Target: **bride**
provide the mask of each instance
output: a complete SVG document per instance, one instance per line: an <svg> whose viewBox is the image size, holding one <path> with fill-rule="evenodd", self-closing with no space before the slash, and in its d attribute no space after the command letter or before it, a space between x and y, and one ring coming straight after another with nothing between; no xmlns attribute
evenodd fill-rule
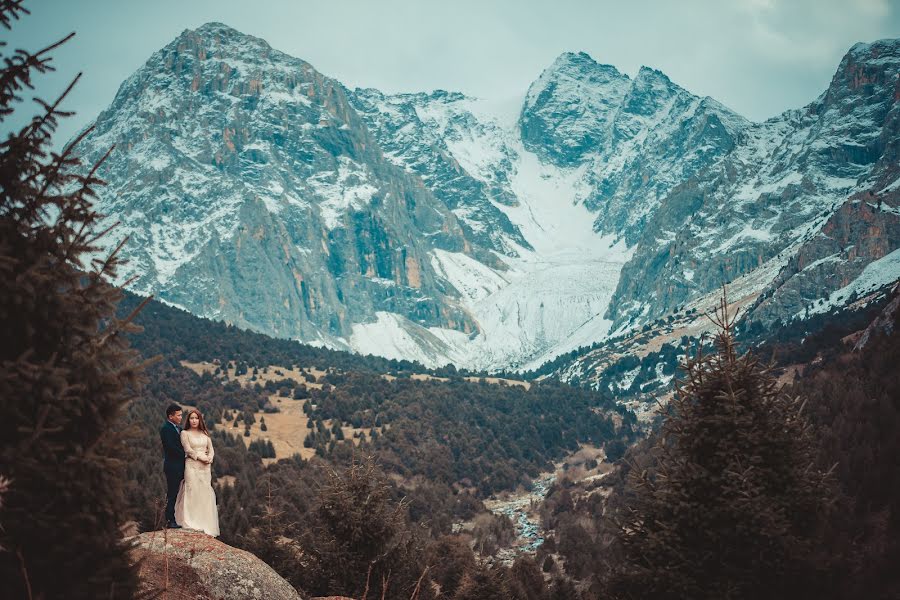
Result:
<svg viewBox="0 0 900 600"><path fill-rule="evenodd" d="M210 436L200 412L195 409L188 411L186 427L180 434L181 443L186 453L184 478L177 496L175 511L177 523L185 527L202 531L214 537L219 535L218 517L215 494L211 485L211 464L213 460L214 452Z"/></svg>

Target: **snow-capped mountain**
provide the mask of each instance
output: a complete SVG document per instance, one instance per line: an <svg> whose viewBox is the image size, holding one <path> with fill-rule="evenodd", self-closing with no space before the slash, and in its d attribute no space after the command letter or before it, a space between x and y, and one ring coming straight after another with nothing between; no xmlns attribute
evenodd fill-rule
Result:
<svg viewBox="0 0 900 600"><path fill-rule="evenodd" d="M282 336L345 347L354 324L374 319L380 310L401 314L420 323L472 333L478 325L447 297L446 285L431 268L432 251L467 252L490 264L494 256L468 239L455 216L421 181L389 161L348 100L348 91L304 62L273 50L263 41L216 23L186 33L158 52L122 85L111 106L96 119L95 128L84 144L89 162L113 145L117 148L100 172L109 184L99 199L99 210L122 223L121 232L131 236L125 255L131 262L124 275L141 274L134 287L203 315Z"/></svg>
<svg viewBox="0 0 900 600"><path fill-rule="evenodd" d="M896 207L896 42L854 47L839 69L850 82L835 84L811 106L760 124L750 123L713 100L694 96L654 69L642 68L633 79L582 54L562 54L517 101L491 103L450 92L387 95L372 89L350 90L306 63L221 24L212 23L181 35L124 82L110 107L98 117L82 148L88 162L117 146L100 174L107 182L97 206L131 236L124 253L131 263L121 275L141 274L134 287L199 314L279 336L392 357L486 369L528 367L656 317L720 285L722 277L752 279L757 300L756 315L783 314L805 277L820 265L841 261L848 284L870 263L900 246L893 232L883 240L861 225L847 198L867 189L875 194L858 206ZM839 228L846 240L873 239L865 251L836 256L814 236Z"/></svg>
<svg viewBox="0 0 900 600"><path fill-rule="evenodd" d="M596 213L595 230L623 238L632 246L638 240L645 222L670 190L696 173L713 165L734 147L736 138L750 123L711 98L700 98L675 85L662 72L643 66L633 80L609 65L598 64L586 54L565 53L529 88L520 118L521 137L526 147L554 165L585 168L585 180L590 191L585 200L589 209Z"/></svg>
<svg viewBox="0 0 900 600"><path fill-rule="evenodd" d="M618 328L657 317L724 284L757 270L778 273L777 277L762 278L758 285L767 287L766 299L753 308L752 317L770 324L777 319L788 320L853 281L871 261L884 258L899 247L898 193L900 128L900 40L885 40L870 44L857 44L843 59L827 91L808 106L743 129L735 147L723 160L679 184L651 215L636 246L633 260L624 269L608 313ZM900 272L887 270L885 283Z"/></svg>

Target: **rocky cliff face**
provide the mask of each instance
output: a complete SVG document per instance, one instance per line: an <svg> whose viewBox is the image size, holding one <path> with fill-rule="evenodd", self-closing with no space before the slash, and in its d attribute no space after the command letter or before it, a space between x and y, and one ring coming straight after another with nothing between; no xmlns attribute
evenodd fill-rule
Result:
<svg viewBox="0 0 900 600"><path fill-rule="evenodd" d="M215 23L185 33L157 53L123 84L111 106L99 116L82 149L90 162L117 145L99 175L109 182L97 204L131 238L124 251L131 264L123 274L142 276L133 286L199 314L279 336L393 357L479 368L535 367L550 358L660 318L733 280L752 317L769 325L841 302L900 272L898 221L898 82L900 43L893 39L854 47L843 60L828 90L811 104L761 123L750 123L712 99L695 96L646 66L632 78L583 54L563 53L531 86L520 105L502 108L453 92L386 95L376 90L349 90L303 61L278 52L260 40Z"/></svg>
<svg viewBox="0 0 900 600"><path fill-rule="evenodd" d="M110 184L100 200L100 210L123 222L120 232L132 236L125 253L132 263L125 274L142 274L134 288L191 309L195 313L283 336L345 347L354 323L374 318L376 311L396 312L415 322L468 332L477 324L446 300L446 292L430 266L429 252L434 248L478 254L454 214L418 179L389 161L348 100L348 91L304 62L275 51L262 41L216 23L186 33L157 53L121 87L111 106L99 116L83 148L89 162L113 145L117 147L99 173Z"/></svg>
<svg viewBox="0 0 900 600"><path fill-rule="evenodd" d="M895 149L900 131L897 126L897 88L900 69L900 42L885 41L854 47L843 60L828 90L812 104L742 130L737 146L718 164L698 173L673 189L648 220L630 263L624 269L608 313L619 328L657 316L757 269L785 267L773 284L769 301L755 308L755 317L767 320L793 318L800 309L852 280L868 262L897 249L894 181L899 177Z"/></svg>
<svg viewBox="0 0 900 600"><path fill-rule="evenodd" d="M776 320L785 320L825 310L848 301L900 276L897 266L900 261L900 94L900 43L886 41L857 45L845 56L823 101L827 116L842 125L832 138L826 160L844 164L851 176L859 172L854 189L828 217L820 229L801 243L777 277L769 284L750 314L750 318L769 325Z"/></svg>
<svg viewBox="0 0 900 600"><path fill-rule="evenodd" d="M506 255L517 255L517 246L532 249L529 243L500 207L518 207L519 201L510 188L510 174L517 159L515 151L505 139L506 133L491 119L480 119L472 112L477 109L473 100L461 94L438 91L429 93L386 95L374 89L355 90L352 102L391 162L422 179L434 195L456 215L469 238L477 241L481 246Z"/></svg>
<svg viewBox="0 0 900 600"><path fill-rule="evenodd" d="M521 136L525 146L546 160L563 166L583 168L587 190L586 204L596 215L595 228L598 232L624 238L630 246L637 242L645 222L670 190L696 173L715 164L734 147L737 137L750 123L710 98L699 98L673 83L662 72L643 66L633 80L609 65L598 64L587 55L565 53L529 88L520 119Z"/></svg>

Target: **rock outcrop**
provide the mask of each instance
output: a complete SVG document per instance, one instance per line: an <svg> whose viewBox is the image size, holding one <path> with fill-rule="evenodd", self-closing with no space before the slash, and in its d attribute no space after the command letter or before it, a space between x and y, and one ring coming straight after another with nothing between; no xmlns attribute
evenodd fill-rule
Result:
<svg viewBox="0 0 900 600"><path fill-rule="evenodd" d="M168 592L173 598L190 598L198 600L299 600L303 597L270 567L254 555L230 546L200 532L182 529L148 532L134 537L135 546L132 552L133 559L139 563L140 590L149 596Z"/></svg>
<svg viewBox="0 0 900 600"><path fill-rule="evenodd" d="M873 337L880 334L889 335L893 332L897 311L900 310L900 282L893 287L892 292L894 296L893 300L889 303L879 315L860 335L854 345L854 351L859 351L863 349Z"/></svg>

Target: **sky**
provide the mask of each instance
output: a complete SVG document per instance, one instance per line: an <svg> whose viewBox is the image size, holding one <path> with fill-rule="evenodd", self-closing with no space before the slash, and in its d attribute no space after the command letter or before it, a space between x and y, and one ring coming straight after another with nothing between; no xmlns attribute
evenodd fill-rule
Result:
<svg viewBox="0 0 900 600"><path fill-rule="evenodd" d="M583 51L633 77L642 64L665 72L671 80L698 95L709 95L748 118L759 121L810 103L827 87L843 54L855 43L900 36L900 0L634 0L626 1L584 0L206 0L35 0L24 3L31 13L1 35L8 48L36 50L74 31L77 36L54 54L57 72L37 78L35 89L22 97L55 98L78 71L83 77L63 106L77 114L62 123L54 141L63 143L110 104L121 82L183 31L214 20L267 40L272 47L304 60L349 87L374 87L386 92L449 90L498 101L523 96L530 83L563 51ZM0 124L0 135L22 125L33 110L23 106L15 117Z"/></svg>

